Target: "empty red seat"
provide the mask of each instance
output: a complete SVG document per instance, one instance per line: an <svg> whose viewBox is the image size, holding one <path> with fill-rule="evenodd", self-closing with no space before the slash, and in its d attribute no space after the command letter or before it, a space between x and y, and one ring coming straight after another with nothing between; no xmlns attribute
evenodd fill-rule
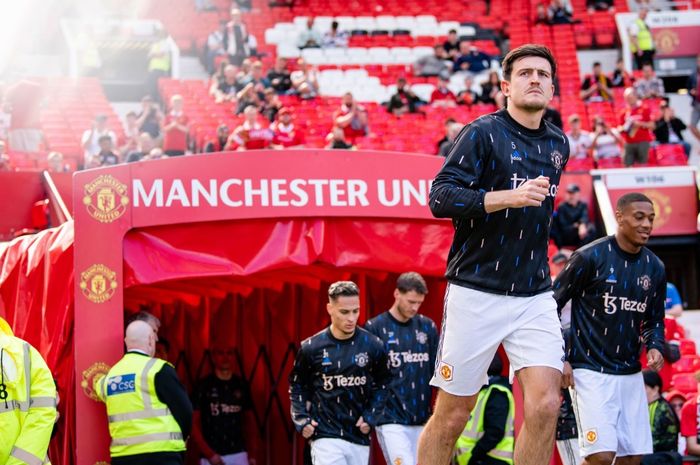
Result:
<svg viewBox="0 0 700 465"><path fill-rule="evenodd" d="M671 387L687 395L690 394L696 395L698 391L698 383L695 378L693 374L683 373L679 373L673 375L671 383Z"/></svg>
<svg viewBox="0 0 700 465"><path fill-rule="evenodd" d="M680 342L680 351L682 355L694 355L697 353L696 350L696 345L694 341L690 339L681 339Z"/></svg>
<svg viewBox="0 0 700 465"><path fill-rule="evenodd" d="M673 363L672 368L674 373L690 373L692 374L700 370L700 357L696 354L692 354L690 355L684 355L677 361Z"/></svg>

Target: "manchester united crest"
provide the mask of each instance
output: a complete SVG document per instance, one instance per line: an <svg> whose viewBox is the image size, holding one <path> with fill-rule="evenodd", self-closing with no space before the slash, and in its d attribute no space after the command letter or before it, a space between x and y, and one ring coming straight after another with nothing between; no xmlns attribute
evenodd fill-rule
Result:
<svg viewBox="0 0 700 465"><path fill-rule="evenodd" d="M670 197L654 189L644 190L643 193L652 200L654 208L655 217L654 222L654 228L657 229L665 225L669 220L673 211Z"/></svg>
<svg viewBox="0 0 700 465"><path fill-rule="evenodd" d="M553 166L556 170L561 170L564 163L564 158L562 154L557 150L555 150L551 152L550 156L551 162Z"/></svg>
<svg viewBox="0 0 700 465"><path fill-rule="evenodd" d="M94 390L94 381L99 377L106 375L111 367L103 362L96 362L82 372L81 388L82 388L85 395L94 400L99 401L99 398Z"/></svg>
<svg viewBox="0 0 700 465"><path fill-rule="evenodd" d="M124 214L129 203L129 199L127 195L127 186L110 175L101 175L84 187L85 196L83 198L83 202L91 216L102 223L110 223L116 220Z"/></svg>
<svg viewBox="0 0 700 465"><path fill-rule="evenodd" d="M660 53L665 54L669 54L675 52L680 44L680 39L677 33L670 29L662 29L662 30L654 34L654 41L657 49Z"/></svg>
<svg viewBox="0 0 700 465"><path fill-rule="evenodd" d="M95 264L80 274L80 289L87 299L95 303L102 303L108 301L114 294L118 286L116 279L116 273L104 265L100 264Z"/></svg>

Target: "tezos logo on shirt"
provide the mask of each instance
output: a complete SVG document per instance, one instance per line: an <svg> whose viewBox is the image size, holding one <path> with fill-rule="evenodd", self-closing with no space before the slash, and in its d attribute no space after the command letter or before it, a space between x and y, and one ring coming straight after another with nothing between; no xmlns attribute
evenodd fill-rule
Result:
<svg viewBox="0 0 700 465"><path fill-rule="evenodd" d="M323 389L327 391L331 391L336 387L343 387L364 386L367 381L367 376L354 376L332 375L328 375L322 374L323 385Z"/></svg>
<svg viewBox="0 0 700 465"><path fill-rule="evenodd" d="M133 374L128 374L119 376L111 377L107 380L107 396L133 392L135 392L135 374L131 373Z"/></svg>
<svg viewBox="0 0 700 465"><path fill-rule="evenodd" d="M604 312L608 314L612 314L616 313L619 307L620 310L643 313L646 311L647 302L640 302L623 297L614 296L606 292L603 295Z"/></svg>
<svg viewBox="0 0 700 465"><path fill-rule="evenodd" d="M511 184L511 189L513 190L517 189L521 186L527 181L531 179L527 177L520 177L517 173L513 173L512 177L510 178ZM558 185L554 184L550 184L548 196L552 197L552 198L556 197L558 190Z"/></svg>
<svg viewBox="0 0 700 465"><path fill-rule="evenodd" d="M391 366L395 368L401 366L402 363L413 363L428 362L429 356L428 352L419 353L421 352L414 352L410 351L398 352L391 350L388 354Z"/></svg>

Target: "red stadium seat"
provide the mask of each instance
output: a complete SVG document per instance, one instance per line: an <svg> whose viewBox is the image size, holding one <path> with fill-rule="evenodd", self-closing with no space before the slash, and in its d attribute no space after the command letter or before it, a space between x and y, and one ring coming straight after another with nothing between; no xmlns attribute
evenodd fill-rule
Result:
<svg viewBox="0 0 700 465"><path fill-rule="evenodd" d="M698 391L698 383L695 378L693 374L685 373L679 373L673 375L671 382L671 387L687 395L690 394L696 395Z"/></svg>
<svg viewBox="0 0 700 465"><path fill-rule="evenodd" d="M696 355L696 345L694 341L690 339L681 339L680 342L680 351L682 355Z"/></svg>
<svg viewBox="0 0 700 465"><path fill-rule="evenodd" d="M679 373L694 373L700 370L700 357L696 353L691 355L683 355L677 362L673 363L672 368L674 374Z"/></svg>

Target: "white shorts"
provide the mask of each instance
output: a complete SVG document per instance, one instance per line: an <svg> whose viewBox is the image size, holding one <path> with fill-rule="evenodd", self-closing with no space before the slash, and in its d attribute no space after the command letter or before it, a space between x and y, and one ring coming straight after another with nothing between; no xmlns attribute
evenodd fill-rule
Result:
<svg viewBox="0 0 700 465"><path fill-rule="evenodd" d="M449 284L446 291L441 338L436 361L436 370L430 384L456 396L469 396L477 394L482 386L488 382L487 371L499 345L503 344L513 371L535 366L546 366L562 371L564 354L561 326L552 292L546 292L530 297L507 296L488 293L456 285Z"/></svg>
<svg viewBox="0 0 700 465"><path fill-rule="evenodd" d="M369 460L369 446L365 446L349 442L341 439L333 438L322 438L311 441L311 455L313 465L367 465Z"/></svg>
<svg viewBox="0 0 700 465"><path fill-rule="evenodd" d="M377 438L383 452L387 465L416 465L418 440L424 426L414 426L395 424L386 424L376 427Z"/></svg>
<svg viewBox="0 0 700 465"><path fill-rule="evenodd" d="M562 464L563 465L580 465L582 460L579 448L579 442L578 438L572 438L574 439L557 440L556 445Z"/></svg>
<svg viewBox="0 0 700 465"><path fill-rule="evenodd" d="M573 369L575 387L571 391L572 401L578 423L581 457L587 457L598 452L615 452L617 457L650 454L653 449L647 399L641 372L628 375L614 375L583 369Z"/></svg>
<svg viewBox="0 0 700 465"><path fill-rule="evenodd" d="M221 456L222 460L225 465L249 465L248 456L246 452L239 452L241 453L230 454ZM200 459L200 465L210 465L209 460L202 458L204 459Z"/></svg>

